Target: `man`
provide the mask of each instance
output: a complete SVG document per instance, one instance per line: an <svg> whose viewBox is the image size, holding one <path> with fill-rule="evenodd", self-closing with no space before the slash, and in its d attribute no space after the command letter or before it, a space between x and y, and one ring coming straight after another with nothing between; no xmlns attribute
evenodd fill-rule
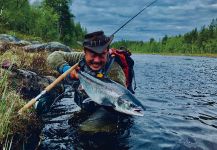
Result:
<svg viewBox="0 0 217 150"><path fill-rule="evenodd" d="M107 76L113 80L125 86L126 80L124 73L120 65L116 62L112 63L112 57L109 53L109 46L113 39L113 37L109 37L105 36L103 31L99 31L87 34L86 33L84 40L82 44L84 49L83 52L74 52L68 53L70 52L56 51L48 56L47 60L49 64L52 68L57 70L61 74L68 70L72 66L78 62L79 62L79 67L71 72L69 76L65 79L72 85L75 90L75 101L80 107L85 109L89 111L94 110L95 106L94 102L90 102L90 104L82 103L84 99L88 98L86 94L79 86L79 82L77 72L78 68L79 69L88 73L98 78L102 78ZM39 101L39 103L36 107L36 109L39 112L44 109L42 105L47 105Z"/></svg>
<svg viewBox="0 0 217 150"><path fill-rule="evenodd" d="M58 51L54 52L48 56L47 60L51 67L55 69L61 74L68 70L68 69L79 61L79 67L70 73L68 77L67 77L64 82L65 91L56 98L53 93L57 93L54 89L48 93L45 97L41 98L36 106L37 113L42 114L42 120L44 120L44 125L42 132L43 138L39 147L39 149L62 149L63 144L66 149L71 149L72 146L86 148L92 147L90 143L93 142L95 147L96 145L104 147L112 146L114 145L106 145L108 138L104 135L98 139L94 137L94 134L84 134L85 133L108 133L112 140L117 136L124 135L129 135L128 132L132 122L128 116L120 114L112 109L100 106L93 101L82 103L88 97L84 90L80 86L77 70L82 70L97 78L103 78L107 76L113 80L125 86L126 80L124 72L117 62L111 64L113 59L109 52L109 46L113 38L105 36L103 31L98 31L86 35L82 44L84 48L83 52L66 52ZM87 135L91 136L86 142ZM50 110L51 103L53 105ZM75 135L77 142L75 142ZM114 147L118 148L115 144ZM84 133L80 134L80 132Z"/></svg>

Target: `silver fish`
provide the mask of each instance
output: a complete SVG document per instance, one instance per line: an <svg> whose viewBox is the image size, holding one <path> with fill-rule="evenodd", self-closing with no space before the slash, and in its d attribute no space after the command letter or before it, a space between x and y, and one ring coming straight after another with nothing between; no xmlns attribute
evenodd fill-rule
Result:
<svg viewBox="0 0 217 150"><path fill-rule="evenodd" d="M130 115L143 116L145 108L133 94L123 86L113 81L108 78L99 79L92 76L87 73L80 71L79 70L78 75L79 79L82 86L82 87L90 98L91 100L100 105L113 107L113 109L119 112L124 113ZM85 103L85 102L86 101L82 102Z"/></svg>

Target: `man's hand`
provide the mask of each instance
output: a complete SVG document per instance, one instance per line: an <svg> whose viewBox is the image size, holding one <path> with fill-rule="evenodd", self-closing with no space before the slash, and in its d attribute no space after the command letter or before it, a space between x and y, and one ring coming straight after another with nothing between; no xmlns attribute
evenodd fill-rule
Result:
<svg viewBox="0 0 217 150"><path fill-rule="evenodd" d="M80 69L80 67L76 67L73 71L70 72L70 78L73 79L78 79L78 73L77 73Z"/></svg>

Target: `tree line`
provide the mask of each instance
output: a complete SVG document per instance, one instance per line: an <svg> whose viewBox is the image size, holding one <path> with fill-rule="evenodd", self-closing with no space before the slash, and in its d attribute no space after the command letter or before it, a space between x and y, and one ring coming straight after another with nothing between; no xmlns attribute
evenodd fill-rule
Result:
<svg viewBox="0 0 217 150"><path fill-rule="evenodd" d="M124 40L116 42L114 42L112 46L119 48L120 46L124 46L129 49L133 52L146 53L170 53L191 54L203 54L207 53L209 54L213 54L217 53L217 19L212 19L211 23L207 26L202 26L199 30L196 28L191 31L186 33L182 35L173 36L169 36L165 35L161 40L157 41L153 38L151 38L148 42L138 41L130 41Z"/></svg>
<svg viewBox="0 0 217 150"><path fill-rule="evenodd" d="M0 0L0 33L4 33L7 30L29 35L42 38L42 40L47 41L53 41L51 40L59 41L67 45L73 46L78 40L82 40L86 30L81 27L80 23L74 23L74 15L70 12L69 7L71 0L43 0L40 4L34 5L30 5L28 0Z"/></svg>

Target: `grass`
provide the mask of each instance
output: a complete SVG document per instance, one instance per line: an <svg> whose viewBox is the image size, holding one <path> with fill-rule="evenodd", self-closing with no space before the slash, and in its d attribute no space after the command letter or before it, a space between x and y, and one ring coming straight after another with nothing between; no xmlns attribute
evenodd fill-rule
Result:
<svg viewBox="0 0 217 150"><path fill-rule="evenodd" d="M14 36L20 39L26 40L35 41L43 42L42 38L33 36L32 35L24 34L20 32L16 31L8 30L5 28L0 26L0 28L4 28L2 29L0 29L0 34L6 34Z"/></svg>
<svg viewBox="0 0 217 150"><path fill-rule="evenodd" d="M17 115L17 113L18 109L22 107L24 103L24 102L20 97L14 90L10 89L9 90L8 73L10 72L2 70L1 71L0 90L0 118L1 122L0 123L0 137L1 145L5 142L4 147L5 145L8 149L8 141L13 140L9 138L15 133L13 132L15 132L13 124L18 123L18 124L22 121L18 119L21 117Z"/></svg>
<svg viewBox="0 0 217 150"><path fill-rule="evenodd" d="M9 50L3 51L1 52L0 50L0 62L7 60L11 62L13 61L13 64L18 67L16 68L28 70L35 72L39 75L45 75L43 76L50 75L57 75L57 72L52 69L46 62L46 57L47 59L48 53L46 52L39 52L31 53L25 52L22 48L18 47L10 47L9 45Z"/></svg>
<svg viewBox="0 0 217 150"><path fill-rule="evenodd" d="M27 102L18 94L16 89L20 89L20 83L16 83L16 86L14 86L15 79L13 78L13 74L10 70L5 70L0 68L0 124L0 149L10 149L16 147L14 141L24 141L27 137L26 135L33 130L40 127L40 124L36 115L33 110L29 110L23 115L18 115L18 110ZM10 62L19 68L33 71L41 75L53 75L57 74L46 64L47 53L44 52L40 53L28 53L24 52L21 48L17 47L10 47L10 49L5 51L0 51L0 61L1 63L6 60Z"/></svg>

